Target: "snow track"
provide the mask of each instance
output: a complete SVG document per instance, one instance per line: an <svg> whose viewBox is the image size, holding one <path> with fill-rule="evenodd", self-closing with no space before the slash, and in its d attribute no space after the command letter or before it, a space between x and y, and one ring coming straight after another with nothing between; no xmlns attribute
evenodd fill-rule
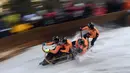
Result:
<svg viewBox="0 0 130 73"><path fill-rule="evenodd" d="M130 35L129 30L130 32L130 27L126 27L122 28L111 30L104 32L101 33L100 36L96 42L94 47L92 47L92 52L89 51L86 55L85 60L81 63L77 63L75 60L68 62L55 65L41 66L37 65L43 60L43 55L44 55L41 49L41 45L36 45L38 46L31 47L31 50L29 50L21 54L10 59L0 63L0 73L130 73L130 41ZM78 36L75 36L72 40L76 38Z"/></svg>

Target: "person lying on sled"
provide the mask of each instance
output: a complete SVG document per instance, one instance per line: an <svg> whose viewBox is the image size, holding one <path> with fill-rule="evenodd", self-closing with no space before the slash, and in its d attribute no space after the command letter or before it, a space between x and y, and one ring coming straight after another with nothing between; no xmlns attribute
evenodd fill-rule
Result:
<svg viewBox="0 0 130 73"><path fill-rule="evenodd" d="M51 45L56 44L56 46L54 50L47 50L44 52L48 53L46 57L47 60L50 60L58 55L59 55L63 54L60 52L60 50L62 47L62 45L60 43L60 38L58 36L54 36L52 39L52 41L47 43L43 43L43 46L47 45ZM48 64L45 59L42 64L43 65L44 65ZM53 63L55 63L54 61Z"/></svg>

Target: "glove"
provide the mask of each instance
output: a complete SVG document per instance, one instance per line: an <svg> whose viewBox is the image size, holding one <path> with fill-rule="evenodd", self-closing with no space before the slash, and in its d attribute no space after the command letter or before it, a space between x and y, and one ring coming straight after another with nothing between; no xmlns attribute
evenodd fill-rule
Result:
<svg viewBox="0 0 130 73"><path fill-rule="evenodd" d="M45 43L41 44L44 46L47 44Z"/></svg>
<svg viewBox="0 0 130 73"><path fill-rule="evenodd" d="M86 33L84 36L84 38L89 38L91 34L90 33Z"/></svg>
<svg viewBox="0 0 130 73"><path fill-rule="evenodd" d="M91 34L89 32L88 34L87 32L86 37L89 38Z"/></svg>
<svg viewBox="0 0 130 73"><path fill-rule="evenodd" d="M80 31L82 31L82 28L80 26Z"/></svg>

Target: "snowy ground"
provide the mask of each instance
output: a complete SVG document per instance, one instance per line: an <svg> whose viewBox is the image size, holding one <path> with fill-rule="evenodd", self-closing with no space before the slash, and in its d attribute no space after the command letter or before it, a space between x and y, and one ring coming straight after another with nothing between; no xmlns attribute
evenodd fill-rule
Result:
<svg viewBox="0 0 130 73"><path fill-rule="evenodd" d="M130 41L130 37L129 30L130 32L130 27L124 27L126 28L121 28L113 30L111 30L104 32L101 33L100 36L96 42L94 47L92 47L92 52L89 51L85 56L86 56L84 61L81 63L77 63L74 59L74 61L67 62L65 63L59 64L52 66L51 65L47 66L41 66L37 65L43 60L43 55L44 55L41 49L41 45L36 46L31 48L32 49L25 52L24 53L14 57L10 59L0 63L0 73L130 73Z"/></svg>

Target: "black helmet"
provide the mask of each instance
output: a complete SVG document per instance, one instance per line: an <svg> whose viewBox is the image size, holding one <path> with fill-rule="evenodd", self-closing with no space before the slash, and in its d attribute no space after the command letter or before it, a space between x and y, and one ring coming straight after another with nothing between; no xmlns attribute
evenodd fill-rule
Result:
<svg viewBox="0 0 130 73"><path fill-rule="evenodd" d="M84 40L80 39L78 39L78 43L79 45L83 45L84 44Z"/></svg>
<svg viewBox="0 0 130 73"><path fill-rule="evenodd" d="M62 42L63 44L67 44L67 38L65 37L63 37Z"/></svg>
<svg viewBox="0 0 130 73"><path fill-rule="evenodd" d="M90 29L94 29L94 24L95 23L91 22L89 24L88 22L88 26Z"/></svg>
<svg viewBox="0 0 130 73"><path fill-rule="evenodd" d="M58 36L54 36L52 39L52 41L55 41L53 42L58 43L60 40Z"/></svg>

